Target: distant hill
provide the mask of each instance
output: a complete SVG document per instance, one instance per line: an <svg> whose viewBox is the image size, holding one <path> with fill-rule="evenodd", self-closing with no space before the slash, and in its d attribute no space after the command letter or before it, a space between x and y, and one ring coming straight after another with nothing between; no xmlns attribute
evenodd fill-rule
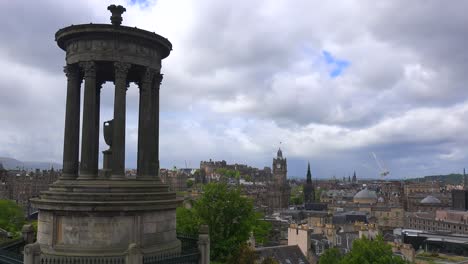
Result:
<svg viewBox="0 0 468 264"><path fill-rule="evenodd" d="M61 169L62 165L58 163L52 162L48 162L26 161L20 161L13 158L5 157L0 157L0 161L5 169L10 170L19 168L21 169L23 168L29 170L39 169L43 170L50 169L53 165L54 169Z"/></svg>
<svg viewBox="0 0 468 264"><path fill-rule="evenodd" d="M431 181L439 181L443 183L444 184L450 184L454 185L461 184L463 181L463 174L457 174L451 173L453 174L441 175L432 175L416 178L406 179L409 181L424 181L422 182Z"/></svg>

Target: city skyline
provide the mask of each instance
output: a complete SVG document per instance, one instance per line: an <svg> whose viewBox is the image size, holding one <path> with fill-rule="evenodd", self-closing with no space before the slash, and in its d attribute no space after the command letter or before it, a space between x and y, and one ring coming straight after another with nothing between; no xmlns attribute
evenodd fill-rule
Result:
<svg viewBox="0 0 468 264"><path fill-rule="evenodd" d="M197 3L159 0L155 1L86 1L64 4L59 1L31 2L26 9L21 2L1 4L0 12L4 26L0 32L10 40L0 43L0 52L4 59L0 64L1 72L0 110L3 127L0 133L0 155L19 159L62 163L65 86L66 82L60 65L64 66L63 54L50 39L56 29L75 21L79 23L107 23L109 15L99 11L112 3L126 5L127 11L123 24L159 32L170 39L177 51L166 61L162 71L165 75L161 90L160 149L161 167L184 166L186 160L196 168L201 160L223 160L258 167L271 166L271 161L280 145L288 162L289 176L305 176L308 160L314 177L326 178L335 175L338 179L357 171L358 177L377 178L380 170L370 153L375 152L389 170L391 177L408 177L461 172L468 158L462 147L467 140L466 136L468 107L465 71L467 67L463 48L464 36L468 34L462 4L392 2L383 4L370 2L343 2L343 8L337 9L332 4L304 1L291 5L287 2L248 2L224 3L205 1ZM138 89L132 84L128 91L127 167L136 167ZM112 119L113 91L108 83L102 90L101 120ZM107 149L101 135L100 151Z"/></svg>

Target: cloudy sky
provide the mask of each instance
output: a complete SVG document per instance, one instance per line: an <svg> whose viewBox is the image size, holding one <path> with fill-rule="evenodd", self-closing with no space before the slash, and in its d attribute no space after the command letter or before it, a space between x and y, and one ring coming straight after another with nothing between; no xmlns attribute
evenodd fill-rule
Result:
<svg viewBox="0 0 468 264"><path fill-rule="evenodd" d="M106 8L110 3L121 4L127 8L122 24L154 31L168 38L173 43L173 52L163 63L164 80L161 89L160 153L162 166L197 167L201 159L224 159L229 163L244 163L259 167L269 166L280 144L289 166L289 176L305 176L307 160L311 162L312 174L321 178L349 176L355 169L359 177L378 177L379 169L371 154L375 153L394 178L461 172L468 159L466 148L468 138L468 54L466 47L468 36L467 2L461 1L300 1L275 0L261 1L178 0L68 1L57 0L31 1L0 1L0 155L25 160L62 162L66 80L61 68L65 65L64 52L55 45L54 34L58 29L73 24L90 23L109 23L110 14ZM138 89L132 85L128 91L127 167L135 167L137 129ZM113 86L107 83L102 91L101 121L112 119L113 105ZM107 149L101 137L100 151Z"/></svg>

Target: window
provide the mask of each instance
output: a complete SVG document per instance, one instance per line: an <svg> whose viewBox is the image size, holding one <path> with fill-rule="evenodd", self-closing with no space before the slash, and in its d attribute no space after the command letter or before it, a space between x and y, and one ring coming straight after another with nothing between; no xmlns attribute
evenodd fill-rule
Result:
<svg viewBox="0 0 468 264"><path fill-rule="evenodd" d="M341 240L342 240L341 236L337 236L336 239L336 241L337 245L341 245Z"/></svg>

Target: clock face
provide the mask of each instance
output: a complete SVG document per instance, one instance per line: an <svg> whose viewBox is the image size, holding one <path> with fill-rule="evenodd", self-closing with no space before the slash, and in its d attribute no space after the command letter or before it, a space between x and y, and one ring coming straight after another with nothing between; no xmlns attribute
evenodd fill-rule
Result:
<svg viewBox="0 0 468 264"><path fill-rule="evenodd" d="M278 163L277 166L278 169L281 168L281 164Z"/></svg>

